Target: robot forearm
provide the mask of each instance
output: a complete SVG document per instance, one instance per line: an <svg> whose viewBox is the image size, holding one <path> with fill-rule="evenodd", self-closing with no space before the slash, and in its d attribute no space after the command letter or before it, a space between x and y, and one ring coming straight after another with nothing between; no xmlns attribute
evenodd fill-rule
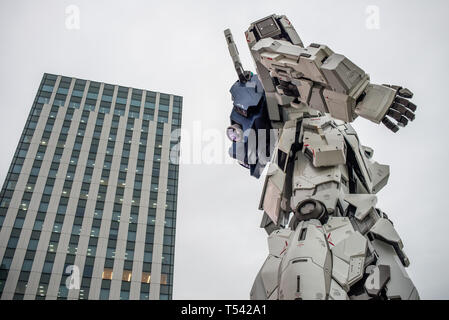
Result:
<svg viewBox="0 0 449 320"><path fill-rule="evenodd" d="M294 97L313 108L329 114L333 117L346 122L352 122L358 115L376 123L382 122L395 132L399 128L385 116L388 115L397 121L400 126L406 125L408 121L414 119L413 111L417 108L405 98L411 98L412 94L409 90L394 86L370 84L369 75L344 56L335 53L325 45L312 44L306 48L291 43L287 41L267 38L254 43L251 48L253 56L260 66L267 70L274 83L277 94Z"/></svg>

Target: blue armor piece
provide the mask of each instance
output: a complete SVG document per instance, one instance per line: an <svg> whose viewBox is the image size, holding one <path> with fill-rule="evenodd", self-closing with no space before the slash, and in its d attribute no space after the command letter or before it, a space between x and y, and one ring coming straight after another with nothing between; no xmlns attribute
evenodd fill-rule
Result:
<svg viewBox="0 0 449 320"><path fill-rule="evenodd" d="M244 167L250 169L250 174L258 179L265 166L265 161L260 161L258 150L264 150L267 158L271 152L269 149L269 130L271 126L268 118L265 95L263 88L256 74L251 74L250 78L247 82L236 81L230 90L233 102L233 109L230 116L231 125L239 125L244 133L241 141L233 141L232 145L229 151L230 156L238 161ZM258 132L261 128L266 130L265 141L259 141ZM255 135L256 143L248 143L250 135ZM266 147L265 151L263 146Z"/></svg>

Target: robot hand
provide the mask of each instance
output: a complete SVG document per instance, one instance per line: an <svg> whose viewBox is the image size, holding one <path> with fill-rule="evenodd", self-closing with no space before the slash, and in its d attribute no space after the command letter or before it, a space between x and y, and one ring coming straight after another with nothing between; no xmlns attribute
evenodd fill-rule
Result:
<svg viewBox="0 0 449 320"><path fill-rule="evenodd" d="M386 114L382 120L382 123L388 128L394 132L398 132L399 127L403 127L407 125L409 121L413 121L415 117L415 113L417 106L408 100L413 97L413 93L409 89L398 86L384 84L382 85L396 90L396 95L392 104L388 109ZM390 117L396 120L397 124L390 120Z"/></svg>

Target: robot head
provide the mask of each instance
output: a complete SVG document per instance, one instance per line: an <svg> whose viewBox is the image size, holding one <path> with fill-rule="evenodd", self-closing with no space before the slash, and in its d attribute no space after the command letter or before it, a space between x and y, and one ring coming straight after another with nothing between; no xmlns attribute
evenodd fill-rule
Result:
<svg viewBox="0 0 449 320"><path fill-rule="evenodd" d="M264 38L270 38L282 40L287 41L293 44L303 47L303 44L295 29L285 15L276 15L274 14L269 16L252 23L249 28L245 33L247 41L250 47L256 42Z"/></svg>

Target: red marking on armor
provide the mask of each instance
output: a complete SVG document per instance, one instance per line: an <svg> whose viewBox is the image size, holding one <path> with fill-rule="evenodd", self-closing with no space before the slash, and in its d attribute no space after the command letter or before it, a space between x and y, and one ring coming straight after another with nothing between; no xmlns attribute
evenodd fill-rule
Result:
<svg viewBox="0 0 449 320"><path fill-rule="evenodd" d="M315 153L314 149L312 149L313 155L313 157L315 157Z"/></svg>
<svg viewBox="0 0 449 320"><path fill-rule="evenodd" d="M280 251L280 255L284 252L285 252L288 246L288 242L286 241L285 241L285 246L281 252Z"/></svg>
<svg viewBox="0 0 449 320"><path fill-rule="evenodd" d="M329 233L327 237L328 243L329 243L334 246L335 246L330 240L331 233Z"/></svg>
<svg viewBox="0 0 449 320"><path fill-rule="evenodd" d="M247 42L250 42L249 37L249 36L248 32L245 32L245 34Z"/></svg>
<svg viewBox="0 0 449 320"><path fill-rule="evenodd" d="M316 228L322 228L322 226L316 226Z"/></svg>
<svg viewBox="0 0 449 320"><path fill-rule="evenodd" d="M304 144L305 147L308 147L310 145L308 144Z"/></svg>
<svg viewBox="0 0 449 320"><path fill-rule="evenodd" d="M268 60L272 60L272 58L268 57L267 58Z"/></svg>

